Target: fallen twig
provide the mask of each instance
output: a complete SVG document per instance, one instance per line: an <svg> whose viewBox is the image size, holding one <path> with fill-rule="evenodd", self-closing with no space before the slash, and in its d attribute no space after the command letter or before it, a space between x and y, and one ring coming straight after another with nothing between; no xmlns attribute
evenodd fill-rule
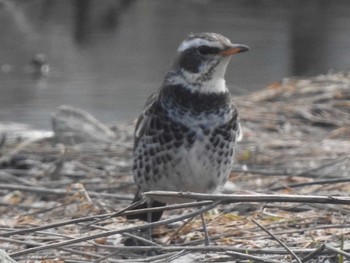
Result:
<svg viewBox="0 0 350 263"><path fill-rule="evenodd" d="M234 256L236 258L241 258L250 260L254 260L254 262L271 263L281 263L281 261L279 260L274 260L260 257L252 255L250 255L246 253L237 252L231 251L229 251L225 253L231 256Z"/></svg>
<svg viewBox="0 0 350 263"><path fill-rule="evenodd" d="M213 203L195 211L178 217L159 221L157 222L148 223L143 225L130 227L122 229L116 230L107 231L100 233L88 236L86 236L56 243L54 244L50 244L37 247L31 248L16 252L10 254L11 257L15 257L36 252L48 249L58 248L64 246L72 244L90 240L102 237L104 237L116 234L120 234L125 232L129 232L158 226L168 224L186 219L187 218L193 217L212 209L222 202L221 201L217 201Z"/></svg>
<svg viewBox="0 0 350 263"><path fill-rule="evenodd" d="M187 199L198 200L211 200L215 201L220 200L226 203L241 202L280 202L303 203L310 203L333 204L339 204L350 205L350 197L330 196L320 196L298 195L273 195L265 194L245 195L223 194L207 194L188 192L157 191L150 191L143 194L149 197L155 197L159 196L166 197L179 197Z"/></svg>
<svg viewBox="0 0 350 263"><path fill-rule="evenodd" d="M316 256L320 255L325 249L325 244L322 244L322 245L307 255L301 259L302 262L306 262Z"/></svg>
<svg viewBox="0 0 350 263"><path fill-rule="evenodd" d="M21 150L28 146L32 144L43 140L52 137L52 135L44 135L41 137L37 137L29 138L22 142L4 156L0 157L0 165L9 161L11 158L13 156L20 152Z"/></svg>
<svg viewBox="0 0 350 263"><path fill-rule="evenodd" d="M350 182L350 178L336 178L334 179L329 179L313 181L309 182L301 183L289 184L284 186L276 187L269 189L272 191L278 191L287 188L293 188L315 185L334 184L346 182Z"/></svg>
<svg viewBox="0 0 350 263"><path fill-rule="evenodd" d="M204 201L200 202L193 202L181 204L170 205L162 207L150 208L136 210L128 211L123 211L123 213L118 212L99 215L95 215L87 217L79 218L75 219L67 220L46 225L24 229L9 231L11 232L0 233L0 237L5 237L14 235L25 234L38 231L50 229L72 224L75 224L101 219L105 220L116 216L129 215L147 212L152 212L169 210L186 208L193 207L198 207L198 205L209 205L213 203L212 201Z"/></svg>
<svg viewBox="0 0 350 263"><path fill-rule="evenodd" d="M163 246L159 247L151 246L127 246L129 247L121 246L113 246L101 245L103 248L111 250L116 250L118 249L122 251L126 250L127 251L149 251L168 252L184 250L194 252L206 253L209 252L224 252L231 251L243 253L265 255L289 255L289 252L284 249L268 248L249 249L245 248L229 246L210 245L208 246L203 245L195 246ZM299 254L308 254L316 250L315 249L293 248L292 251ZM333 254L333 251L324 251L323 255L328 255ZM10 254L10 256L14 257L13 254Z"/></svg>
<svg viewBox="0 0 350 263"><path fill-rule="evenodd" d="M325 244L325 248L332 251L336 253L344 256L348 259L350 259L350 253L348 253L343 250L341 250L327 244Z"/></svg>
<svg viewBox="0 0 350 263"><path fill-rule="evenodd" d="M266 228L256 221L257 220L251 219L252 223L253 222L269 235L271 237L275 240L288 251L297 262L302 263L302 262L296 254L283 242L276 236Z"/></svg>
<svg viewBox="0 0 350 263"><path fill-rule="evenodd" d="M52 195L65 196L69 195L73 195L76 193L73 191L68 191L65 189L56 189L40 187L35 187L19 185L7 184L0 184L0 190L14 190L30 192L38 194ZM130 201L133 199L131 196L114 194L99 193L87 191L90 196L97 197L103 197L114 198L120 200L126 200Z"/></svg>

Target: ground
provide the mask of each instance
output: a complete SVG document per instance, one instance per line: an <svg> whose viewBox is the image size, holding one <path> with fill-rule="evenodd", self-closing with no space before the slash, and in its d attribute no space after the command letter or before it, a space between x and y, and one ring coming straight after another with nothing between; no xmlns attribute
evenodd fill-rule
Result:
<svg viewBox="0 0 350 263"><path fill-rule="evenodd" d="M0 141L0 249L18 262L220 262L350 262L350 176L350 73L337 73L302 79L287 79L273 84L261 91L236 99L244 134L243 140L239 143L235 163L229 181L224 190L226 195L206 196L201 203L192 203L186 207L180 205L170 206L159 223L153 226L152 241L143 238L149 225L138 221L127 221L120 211L130 204L136 189L131 174L131 159L134 122L107 127L85 112L68 106L61 107L54 115L54 132L28 137L5 133ZM210 246L204 246L204 236L198 210L203 208L211 241ZM297 198L293 195L304 196L303 200ZM253 197L245 201L244 196Z"/></svg>

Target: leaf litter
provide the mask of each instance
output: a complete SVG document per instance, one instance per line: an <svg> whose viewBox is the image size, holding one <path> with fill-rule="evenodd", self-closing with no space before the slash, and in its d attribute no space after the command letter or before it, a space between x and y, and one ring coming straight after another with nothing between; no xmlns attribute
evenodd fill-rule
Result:
<svg viewBox="0 0 350 263"><path fill-rule="evenodd" d="M0 257L11 262L9 257L20 262L181 262L350 262L350 203L280 202L261 202L258 194L319 196L349 198L350 186L350 73L337 73L308 78L285 79L262 90L237 99L244 136L237 149L236 160L228 184L224 189L224 194L249 195L257 196L254 202L222 201L204 213L211 242L209 246L205 246L201 220L199 216L176 220L182 216L191 213L195 215L200 206L204 208L215 202L208 197L206 203L194 202L185 208L169 206L160 224L152 227L152 240L146 240L148 224L138 221L127 221L121 211L129 206L136 190L131 173L134 122L104 125L88 113L70 106L61 106L53 115L53 133L34 137L3 131L0 143L0 250Z"/></svg>

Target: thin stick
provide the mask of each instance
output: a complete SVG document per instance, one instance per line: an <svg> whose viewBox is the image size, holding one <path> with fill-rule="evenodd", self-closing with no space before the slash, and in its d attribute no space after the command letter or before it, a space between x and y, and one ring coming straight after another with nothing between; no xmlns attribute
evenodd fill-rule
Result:
<svg viewBox="0 0 350 263"><path fill-rule="evenodd" d="M220 200L226 203L241 202L280 202L303 203L310 203L333 204L341 204L350 205L350 197L330 196L321 196L299 195L275 195L265 194L245 195L223 194L207 194L188 192L157 191L152 191L148 192L143 193L149 197L157 197L161 196L170 197L179 197L188 199L203 200L211 200L215 201Z"/></svg>
<svg viewBox="0 0 350 263"><path fill-rule="evenodd" d="M164 254L168 257L159 258L158 260L154 260L157 257L155 256L151 259L153 260L149 260L151 258L148 258L149 262L157 262L161 263L166 262L171 262L176 259L180 257L189 253L189 252L184 249L183 250L170 254L172 255L168 255ZM160 256L159 254L158 256Z"/></svg>
<svg viewBox="0 0 350 263"><path fill-rule="evenodd" d="M13 149L5 155L0 158L0 164L5 163L3 162L8 162L9 159L10 161L10 158L18 153L23 149L28 146L36 142L38 142L48 138L50 138L53 136L51 135L43 135L43 136L38 138L38 137L29 138L19 144Z"/></svg>
<svg viewBox="0 0 350 263"><path fill-rule="evenodd" d="M117 250L115 251L114 251L104 256L100 256L99 259L95 260L94 263L98 263L101 262L101 261L106 259L110 257L119 253L121 251Z"/></svg>
<svg viewBox="0 0 350 263"><path fill-rule="evenodd" d="M109 219L113 217L118 217L116 216L123 215L127 210L134 209L132 208L136 207L143 202L144 202L144 199L141 199L136 202L133 203L127 207L112 214L103 218L96 219L95 221L91 222L83 227L83 228L87 228L89 225L98 223L99 222L104 220Z"/></svg>
<svg viewBox="0 0 350 263"><path fill-rule="evenodd" d="M174 231L167 239L164 243L167 244L169 244L188 224L194 220L194 218L190 218ZM201 242L200 240L199 242Z"/></svg>
<svg viewBox="0 0 350 263"><path fill-rule="evenodd" d="M290 253L284 249L273 249L269 248L263 249L255 249L239 248L231 246L220 246L214 245L206 246L202 245L198 246L164 246L160 247L150 246L116 246L100 245L100 247L105 249L114 250L118 249L122 251L122 250L133 251L153 251L166 252L179 251L185 249L186 251L197 252L204 252L206 253L210 251L215 252L221 252L234 251L244 253L255 254L278 255L286 255ZM293 252L303 254L308 254L316 250L314 249L292 249ZM331 254L329 250L329 252L324 254ZM9 254L12 256L14 254ZM350 250L346 250L346 251L350 251Z"/></svg>
<svg viewBox="0 0 350 263"><path fill-rule="evenodd" d="M309 175L314 171L315 171L326 168L327 167L333 166L337 163L348 159L350 158L346 155L345 156L339 157L326 163L314 168L309 169L298 174L296 174L296 176L305 177L310 177L314 178L317 177L317 173L316 175Z"/></svg>
<svg viewBox="0 0 350 263"><path fill-rule="evenodd" d="M32 186L34 187L38 185L37 184L32 182L31 181L21 177L4 171L0 171L0 175L1 181L5 181L9 182L9 181L18 183L23 185Z"/></svg>
<svg viewBox="0 0 350 263"><path fill-rule="evenodd" d="M122 215L118 210L118 212L92 216L63 221L55 223L42 226L24 229L11 231L10 232L0 233L0 236L6 237L11 235L26 234L33 232L54 228L67 225L81 223L90 221L95 220L101 218L105 218L103 219L109 218L112 216L131 215L141 213L143 213L148 210L153 212L170 210L177 209L185 208L194 207L198 206L198 204L203 205L208 205L214 203L211 201L204 201L200 202L193 202L181 204L171 205L160 207L146 209L142 209L130 211L125 211Z"/></svg>
<svg viewBox="0 0 350 263"><path fill-rule="evenodd" d="M303 261L301 262L306 262L316 256L321 254L325 249L325 244L323 244L315 250L310 253L301 259Z"/></svg>
<svg viewBox="0 0 350 263"><path fill-rule="evenodd" d="M227 254L236 258L242 258L252 260L254 260L254 262L273 263L281 263L281 261L279 259L278 261L276 260L267 259L251 255L244 253L230 251L225 254Z"/></svg>
<svg viewBox="0 0 350 263"><path fill-rule="evenodd" d="M293 258L297 260L297 262L302 263L302 262L298 256L283 242L277 237L267 229L255 220L253 219L250 220L255 223L258 226L270 236L275 240L282 246L291 254Z"/></svg>
<svg viewBox="0 0 350 263"><path fill-rule="evenodd" d="M15 257L32 253L40 251L47 249L51 249L60 247L72 244L90 240L98 238L126 232L134 231L162 225L168 224L192 217L209 210L217 206L222 201L217 201L213 203L194 212L189 213L178 217L159 221L146 224L117 230L113 230L100 233L94 235L86 236L70 240L60 242L27 249L10 254L10 256Z"/></svg>
<svg viewBox="0 0 350 263"><path fill-rule="evenodd" d="M325 244L325 248L332 251L336 253L344 256L348 259L350 259L350 253L344 252L346 251L341 250L329 245Z"/></svg>
<svg viewBox="0 0 350 263"><path fill-rule="evenodd" d="M74 191L70 192L65 189L56 189L40 187L33 187L20 185L6 184L0 184L0 190L16 190L30 192L39 194L56 195L61 196L74 195L75 193ZM130 196L126 195L122 195L103 193L92 192L88 191L89 195L95 197L102 197L115 198L119 200L124 200L131 201L133 198Z"/></svg>
<svg viewBox="0 0 350 263"><path fill-rule="evenodd" d="M272 191L277 191L282 190L286 188L294 188L307 186L314 185L333 184L346 182L350 182L350 178L338 178L334 179L331 179L314 181L310 182L300 183L290 184L288 185L271 188L269 189Z"/></svg>

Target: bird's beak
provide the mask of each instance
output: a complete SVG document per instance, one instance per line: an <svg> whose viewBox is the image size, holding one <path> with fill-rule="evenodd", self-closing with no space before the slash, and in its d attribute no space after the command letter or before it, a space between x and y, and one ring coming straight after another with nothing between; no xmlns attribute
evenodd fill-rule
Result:
<svg viewBox="0 0 350 263"><path fill-rule="evenodd" d="M248 51L250 50L248 46L239 44L233 44L229 46L224 50L218 53L219 55L226 56L230 56L239 53L243 52Z"/></svg>

